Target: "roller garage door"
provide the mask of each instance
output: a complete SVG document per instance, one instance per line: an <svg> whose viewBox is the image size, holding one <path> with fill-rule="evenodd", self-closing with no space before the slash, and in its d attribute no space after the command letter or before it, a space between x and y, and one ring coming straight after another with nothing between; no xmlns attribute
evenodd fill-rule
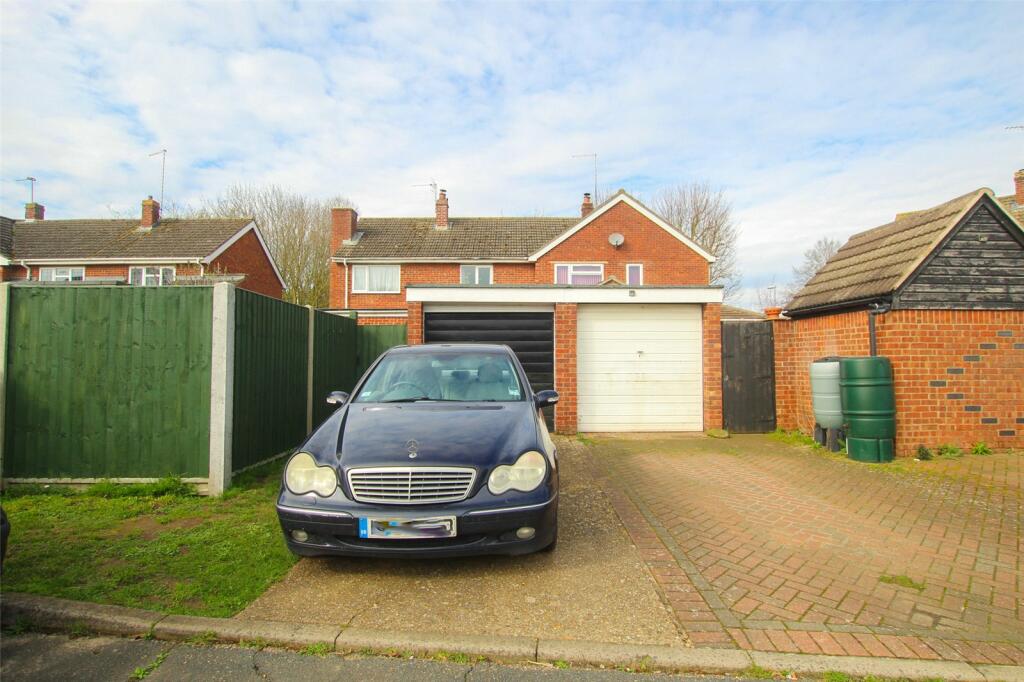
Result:
<svg viewBox="0 0 1024 682"><path fill-rule="evenodd" d="M584 432L613 431L703 431L702 330L701 306L690 304L589 304L578 306L577 332L578 412L578 429Z"/></svg>
<svg viewBox="0 0 1024 682"><path fill-rule="evenodd" d="M424 317L424 338L427 343L470 342L506 344L514 351L525 371L534 391L554 388L553 317L552 312L425 312ZM552 425L553 408L545 408L548 424Z"/></svg>

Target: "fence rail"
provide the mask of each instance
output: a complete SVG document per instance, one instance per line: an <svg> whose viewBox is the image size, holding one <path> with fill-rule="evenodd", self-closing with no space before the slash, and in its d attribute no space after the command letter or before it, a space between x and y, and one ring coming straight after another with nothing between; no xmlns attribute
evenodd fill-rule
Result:
<svg viewBox="0 0 1024 682"><path fill-rule="evenodd" d="M66 286L0 286L0 470L5 479L66 482L99 479L145 479L171 475L208 483L209 492L220 493L230 482L232 474L295 447L309 430L332 412L324 399L331 390L351 391L364 370L386 349L406 341L406 327L358 326L355 320L272 299L227 285L182 287Z"/></svg>

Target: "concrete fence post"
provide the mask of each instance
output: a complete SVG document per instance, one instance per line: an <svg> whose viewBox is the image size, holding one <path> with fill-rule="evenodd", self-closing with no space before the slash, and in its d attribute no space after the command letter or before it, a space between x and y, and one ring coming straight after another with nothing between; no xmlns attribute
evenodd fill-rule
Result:
<svg viewBox="0 0 1024 682"><path fill-rule="evenodd" d="M315 309L311 306L307 306L308 312L308 336L307 359L307 370L306 385L307 389L306 404L306 434L310 433L312 429L313 415L314 380L315 318Z"/></svg>
<svg viewBox="0 0 1024 682"><path fill-rule="evenodd" d="M10 293L10 283L0 283L0 475L2 477L6 434L5 428L6 408L7 358L8 350L9 307Z"/></svg>
<svg viewBox="0 0 1024 682"><path fill-rule="evenodd" d="M210 398L209 495L220 495L230 486L232 473L233 387L234 363L235 298L235 286L228 283L217 283L213 288L212 325L212 352Z"/></svg>

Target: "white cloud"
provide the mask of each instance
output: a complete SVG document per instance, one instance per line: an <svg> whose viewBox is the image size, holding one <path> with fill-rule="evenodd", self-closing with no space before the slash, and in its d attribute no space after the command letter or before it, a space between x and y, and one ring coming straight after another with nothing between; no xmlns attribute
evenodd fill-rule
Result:
<svg viewBox="0 0 1024 682"><path fill-rule="evenodd" d="M545 4L125 3L47 4L5 1L0 29L0 212L19 215L26 190L10 181L30 173L40 178L39 195L53 217L134 210L143 196L159 191L159 162L148 153L167 147L168 197L182 203L215 194L233 182L273 182L321 196L347 194L369 215L429 214L429 194L413 185L435 179L450 191L453 214L572 213L592 183L592 167L572 154L599 152L601 184L647 192L684 179L705 178L727 190L742 225L741 259L750 291L773 277L782 284L805 246L822 233L841 237L885 221L897 210L927 206L986 184L1005 193L1013 170L1024 164L1024 134L1003 127L1024 122L1024 75L1011 57L1019 49L1014 5L717 5Z"/></svg>

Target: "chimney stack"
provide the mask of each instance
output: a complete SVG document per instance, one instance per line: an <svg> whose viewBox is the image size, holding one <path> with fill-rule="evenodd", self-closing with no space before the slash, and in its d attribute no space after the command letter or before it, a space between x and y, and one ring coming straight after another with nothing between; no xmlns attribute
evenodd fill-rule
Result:
<svg viewBox="0 0 1024 682"><path fill-rule="evenodd" d="M331 256L333 256L344 242L351 242L356 231L358 216L355 209L346 207L331 209Z"/></svg>
<svg viewBox="0 0 1024 682"><path fill-rule="evenodd" d="M1015 188L1015 200L1018 206L1024 207L1024 169L1020 169L1014 174ZM40 220L42 217L40 214Z"/></svg>
<svg viewBox="0 0 1024 682"><path fill-rule="evenodd" d="M160 220L160 205L150 194L142 203L142 212L141 227L146 228L151 228L157 226Z"/></svg>
<svg viewBox="0 0 1024 682"><path fill-rule="evenodd" d="M584 193L582 202L581 207L581 217L585 218L594 210L594 206L592 202L591 193Z"/></svg>
<svg viewBox="0 0 1024 682"><path fill-rule="evenodd" d="M41 204L33 202L25 204L25 220L37 220L41 221L44 220L45 207Z"/></svg>
<svg viewBox="0 0 1024 682"><path fill-rule="evenodd" d="M449 223L449 205L445 188L439 191L439 196L436 202L435 211L436 220L435 225L436 229L443 230L448 229Z"/></svg>

